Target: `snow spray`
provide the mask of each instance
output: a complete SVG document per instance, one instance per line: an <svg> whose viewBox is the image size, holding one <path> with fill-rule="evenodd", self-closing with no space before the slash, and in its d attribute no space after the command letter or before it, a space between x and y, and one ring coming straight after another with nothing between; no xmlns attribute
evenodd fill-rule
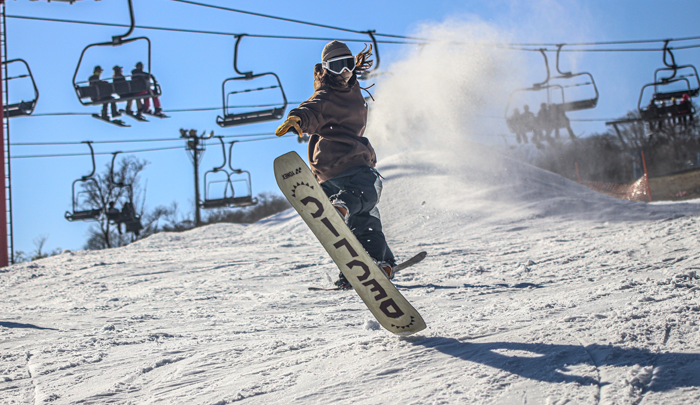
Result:
<svg viewBox="0 0 700 405"><path fill-rule="evenodd" d="M385 74L376 78L375 102L370 105L370 114L366 133L381 155L424 148L436 149L463 154L470 140L487 144L499 140L496 135L504 130L503 112L508 96L512 90L523 83L519 60L524 55L493 45L506 43L508 38L485 23L463 23L450 22L424 28L414 36L430 39L428 43L412 48L405 56L388 67Z"/></svg>

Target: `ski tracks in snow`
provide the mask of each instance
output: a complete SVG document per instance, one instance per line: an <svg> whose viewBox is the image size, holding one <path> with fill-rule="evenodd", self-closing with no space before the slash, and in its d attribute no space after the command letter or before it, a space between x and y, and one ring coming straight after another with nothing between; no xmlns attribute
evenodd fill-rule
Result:
<svg viewBox="0 0 700 405"><path fill-rule="evenodd" d="M596 404L681 402L700 397L700 365L696 343L700 338L700 288L697 220L692 216L662 220L598 222L556 218L533 218L520 221L470 225L431 213L430 225L444 230L428 238L405 237L389 226L386 233L400 258L426 249L430 255L421 263L398 274L394 283L425 318L430 328L417 336L399 338L377 329L366 307L352 291L308 292L309 285L330 285L338 271L298 217L286 212L255 225L214 225L179 234L158 234L124 248L98 252L70 252L34 263L17 265L0 275L2 301L0 395L8 403L180 403L184 404L269 403L491 403Z"/></svg>

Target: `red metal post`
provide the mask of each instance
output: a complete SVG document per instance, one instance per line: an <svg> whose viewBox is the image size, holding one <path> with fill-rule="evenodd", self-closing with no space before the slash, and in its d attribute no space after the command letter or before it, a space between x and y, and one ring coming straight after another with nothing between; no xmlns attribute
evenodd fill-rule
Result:
<svg viewBox="0 0 700 405"><path fill-rule="evenodd" d="M650 187L649 183L649 179L645 158L643 151L641 151L641 153L643 164L647 189L648 194L649 198L649 202L652 202L652 196Z"/></svg>
<svg viewBox="0 0 700 405"><path fill-rule="evenodd" d="M0 183L2 190L2 198L0 198L0 267L5 267L9 265L9 261L7 211L7 203L6 199L7 195L6 191L5 172L5 137L4 120L3 89L2 68L0 65L0 123L3 129L0 138ZM4 47L0 47L0 61L4 60L2 53ZM0 4L4 4L4 0L0 0Z"/></svg>

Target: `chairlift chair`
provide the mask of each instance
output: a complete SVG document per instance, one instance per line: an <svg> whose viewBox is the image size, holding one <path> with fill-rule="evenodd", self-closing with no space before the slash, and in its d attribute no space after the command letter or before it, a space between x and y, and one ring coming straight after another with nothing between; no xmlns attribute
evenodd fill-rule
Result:
<svg viewBox="0 0 700 405"><path fill-rule="evenodd" d="M540 102L544 102L548 105L557 104L552 101L552 92L556 93L561 101L561 105L565 104L564 88L558 84L550 84L550 72L548 64L548 60L544 49L539 49L544 59L547 74L545 80L541 82L533 84L531 87L518 89L514 90L510 95L505 110L505 118L507 122L510 117L511 110L514 100L514 96L530 92L535 93L543 92L547 99L540 99ZM531 110L533 114L536 112ZM538 106L534 106L536 109Z"/></svg>
<svg viewBox="0 0 700 405"><path fill-rule="evenodd" d="M638 102L638 109L642 118L647 121L657 121L666 119L672 116L685 115L691 115L695 114L694 106L690 103L688 110L680 114L676 104L663 105L664 103L668 103L675 99L680 100L686 94L691 98L697 97L700 92L700 78L694 65L677 65L672 50L668 46L668 39L665 43L663 51L663 62L665 67L656 69L654 73L654 82L644 85L641 90ZM645 90L652 87L654 91L649 101L646 105L643 103L644 99ZM662 77L658 77L661 72L671 72L670 76ZM678 75L681 70L690 71L685 75ZM670 58L671 62L667 62L667 54ZM690 78L695 78L692 83ZM662 105L656 105L660 102Z"/></svg>
<svg viewBox="0 0 700 405"><path fill-rule="evenodd" d="M700 80L697 69L692 65L677 65L671 48L667 47L669 43L668 39L665 43L663 51L663 62L665 67L659 68L655 70L654 77L655 90L653 95L655 101L663 101L670 100L674 98L679 99L686 93L691 97L697 97L700 92ZM687 85L687 89L678 91L662 92L658 91L657 86L668 84L680 81L684 81ZM662 72L673 72L670 76L660 78L658 74ZM689 71L688 75L678 75L681 70ZM696 78L691 85L689 78ZM667 54L671 60L670 63L666 60Z"/></svg>
<svg viewBox="0 0 700 405"><path fill-rule="evenodd" d="M677 78L662 82L658 82L646 84L642 87L638 101L638 110L642 118L647 121L656 121L665 119L670 117L678 106L675 104L664 105L660 106L655 103L660 102L667 103L674 99L680 100L684 94L688 94L690 97L694 97L690 83L686 78ZM658 92L659 88L672 85L675 83L684 83L687 89L662 92ZM645 89L653 87L655 91L648 103L644 104L644 99ZM690 109L685 115L691 115L695 114L695 109L692 103L690 103Z"/></svg>
<svg viewBox="0 0 700 405"><path fill-rule="evenodd" d="M591 109L596 107L599 97L599 93L593 76L588 72L573 73L571 72L562 72L560 69L560 56L561 50L564 44L558 45L556 61L556 69L559 75L551 78L553 80L562 80L571 84L562 85L562 88L570 88L579 87L592 88L594 95L593 97L570 101L570 100L563 101L562 106L564 112ZM576 80L580 77L587 77L589 81L581 82Z"/></svg>
<svg viewBox="0 0 700 405"><path fill-rule="evenodd" d="M6 89L8 89L7 85L7 81L11 80L28 78L31 82L33 87L34 93L33 99L29 101L22 101L10 103L4 106L4 117L10 117L27 116L32 114L36 106L39 96L39 94L37 86L29 66L25 60L21 59L14 59L3 62L4 67L13 63L18 63L23 64L26 68L27 74L23 74L18 76L5 78L6 84Z"/></svg>
<svg viewBox="0 0 700 405"><path fill-rule="evenodd" d="M279 120L283 117L287 106L287 98L279 78L275 73L271 72L254 74L252 71L246 72L242 72L237 68L238 48L242 38L247 34L242 34L237 36L237 38L234 49L234 60L233 64L234 70L241 76L226 79L222 84L223 117L217 116L217 124L222 127L226 127ZM282 97L282 102L274 104L264 104L252 106L247 106L255 110L236 113L231 111L237 108L241 108L244 106L236 106L230 102L231 98L238 99L237 95L259 91L273 90L278 88ZM227 92L227 83L234 83L242 81L251 81L264 77L269 76L274 77L276 84L264 87L252 87L234 91ZM261 107L271 107L273 108L259 109Z"/></svg>
<svg viewBox="0 0 700 405"><path fill-rule="evenodd" d="M84 141L90 148L92 161L92 169L91 173L76 180L72 184L72 212L65 212L64 217L71 222L75 221L96 220L102 215L102 209L98 208L93 208L85 210L79 210L78 203L80 193L81 194L87 194L87 191L81 191L76 194L75 189L76 184L80 182L85 184L92 183L94 187L99 188L99 184L93 177L96 169L95 164L94 151L91 145L91 141Z"/></svg>
<svg viewBox="0 0 700 405"><path fill-rule="evenodd" d="M140 221L141 216L137 214L134 207L133 194L133 188L131 184L125 184L123 181L117 182L114 177L114 168L117 155L121 153L120 151L113 153L110 171L110 183L119 188L126 188L128 192L128 197L127 201L123 203L121 211L110 212L109 209L106 214L111 223L117 225L121 223L124 223L127 232L131 232L138 236L139 232L143 227Z"/></svg>
<svg viewBox="0 0 700 405"><path fill-rule="evenodd" d="M121 102L161 96L161 89L155 78L151 73L151 40L146 36L130 38L126 38L133 32L135 25L132 0L128 0L131 23L129 30L125 34L112 37L112 41L91 44L84 48L79 59L73 78L73 85L80 103L85 106L101 105L114 102ZM102 79L98 85L92 85L87 81L78 81L77 78L84 56L89 49L95 47L115 47L124 45L137 41L147 41L147 70L143 72L148 76L131 77L131 75L124 75L126 80L114 83L110 77Z"/></svg>
<svg viewBox="0 0 700 405"><path fill-rule="evenodd" d="M227 160L225 146L222 136L215 136L219 139L222 148L223 162L220 166L215 167L204 174L204 187L205 185L204 201L201 202L200 206L205 209L211 209L227 207L230 203L234 191L229 179L229 173L224 169ZM224 183L223 197L219 198L210 198L210 191L212 184ZM207 181L208 174L221 173L225 174L225 180L210 182ZM231 194L229 198L229 189Z"/></svg>

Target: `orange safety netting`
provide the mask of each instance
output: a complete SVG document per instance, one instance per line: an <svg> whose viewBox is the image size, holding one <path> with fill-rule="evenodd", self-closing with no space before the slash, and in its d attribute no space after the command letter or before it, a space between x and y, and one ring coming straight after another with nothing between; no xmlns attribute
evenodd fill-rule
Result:
<svg viewBox="0 0 700 405"><path fill-rule="evenodd" d="M617 198L636 201L651 201L646 174L632 184L621 184L590 181L581 181L580 184L600 193Z"/></svg>

